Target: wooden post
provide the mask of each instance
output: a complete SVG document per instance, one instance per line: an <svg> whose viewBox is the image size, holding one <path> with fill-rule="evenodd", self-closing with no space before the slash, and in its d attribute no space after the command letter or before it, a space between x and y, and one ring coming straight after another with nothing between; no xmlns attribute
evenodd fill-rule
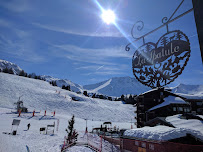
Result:
<svg viewBox="0 0 203 152"><path fill-rule="evenodd" d="M100 142L101 146L100 144L100 152L102 152L102 136L99 137L101 138Z"/></svg>
<svg viewBox="0 0 203 152"><path fill-rule="evenodd" d="M194 12L194 14L196 25L198 35L200 48L202 60L202 64L203 62L203 10L202 12L203 1L201 0L192 0L193 4Z"/></svg>

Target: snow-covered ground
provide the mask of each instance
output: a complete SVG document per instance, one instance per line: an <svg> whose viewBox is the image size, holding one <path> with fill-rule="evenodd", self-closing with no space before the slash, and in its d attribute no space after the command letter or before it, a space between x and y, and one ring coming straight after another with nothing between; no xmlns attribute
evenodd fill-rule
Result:
<svg viewBox="0 0 203 152"><path fill-rule="evenodd" d="M69 121L74 113L75 117L75 128L79 133L79 142L84 134L86 123L84 119L88 119L87 122L88 131L91 131L95 127L100 127L104 121L112 121L112 126L115 125L120 128L130 128L131 124L130 122L134 117L134 107L117 102L98 99L94 99L87 97L52 86L48 82L2 73L0 73L0 144L0 151L15 152L26 151L26 144L32 152L47 151L52 152L60 151L60 145L63 144L64 138L67 134L65 130L68 125L68 119ZM14 106L14 102L16 102L21 95L25 105L31 113L34 109L38 113L32 118L32 113L23 114L23 112L19 118L17 114L11 113L11 111L15 111ZM40 134L39 128L49 125L56 124L59 119L59 126L58 131L55 130L55 135L50 135ZM18 127L16 136L5 134L2 132L11 132L13 118L21 120L19 127ZM76 97L81 99L81 101L72 101L70 97ZM30 130L26 131L28 122L31 124ZM90 150L83 147L73 147L73 148ZM56 116L52 117L52 111L56 111ZM47 110L47 116L44 117L44 110ZM15 131L16 126L12 127Z"/></svg>
<svg viewBox="0 0 203 152"><path fill-rule="evenodd" d="M87 119L97 121L109 121L128 122L132 119L134 119L134 112L135 108L131 105L126 105L119 101L113 101L97 99L90 98L80 94L61 89L62 88L52 86L47 82L24 77L2 73L0 73L0 87L1 85L0 94L0 106L2 107L13 108L19 97L22 96L21 98L24 102L24 106L28 107L29 112L34 110L36 111L42 111L47 110L48 112L52 112L55 110L57 114L63 114L74 115L79 118ZM73 101L71 97L77 97L82 101Z"/></svg>

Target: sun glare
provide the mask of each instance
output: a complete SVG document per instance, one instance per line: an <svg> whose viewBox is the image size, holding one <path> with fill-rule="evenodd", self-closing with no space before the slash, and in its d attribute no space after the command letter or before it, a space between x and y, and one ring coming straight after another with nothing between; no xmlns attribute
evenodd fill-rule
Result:
<svg viewBox="0 0 203 152"><path fill-rule="evenodd" d="M112 10L104 10L102 14L102 18L105 23L110 24L111 23L115 23L115 17L116 19L115 14Z"/></svg>

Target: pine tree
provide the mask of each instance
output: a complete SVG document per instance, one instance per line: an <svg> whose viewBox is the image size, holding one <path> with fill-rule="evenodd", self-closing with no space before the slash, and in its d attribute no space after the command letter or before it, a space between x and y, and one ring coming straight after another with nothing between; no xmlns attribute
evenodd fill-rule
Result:
<svg viewBox="0 0 203 152"><path fill-rule="evenodd" d="M66 90L70 91L70 85L67 85L66 88Z"/></svg>
<svg viewBox="0 0 203 152"><path fill-rule="evenodd" d="M99 95L100 100L101 99L104 99L104 96L103 95Z"/></svg>
<svg viewBox="0 0 203 152"><path fill-rule="evenodd" d="M74 114L71 119L71 120L68 121L68 125L69 124L67 129L66 130L67 134L68 132L68 138L67 136L66 140L68 144L73 144L71 143L75 144L77 140L78 134L74 128L74 122L75 124L74 116Z"/></svg>
<svg viewBox="0 0 203 152"><path fill-rule="evenodd" d="M92 96L92 98L96 98L96 94L94 93Z"/></svg>
<svg viewBox="0 0 203 152"><path fill-rule="evenodd" d="M112 97L108 97L108 100L112 101Z"/></svg>
<svg viewBox="0 0 203 152"><path fill-rule="evenodd" d="M53 81L53 86L57 86L56 81Z"/></svg>
<svg viewBox="0 0 203 152"><path fill-rule="evenodd" d="M14 74L13 70L12 69L11 67L9 70L8 68L8 73L10 74Z"/></svg>
<svg viewBox="0 0 203 152"><path fill-rule="evenodd" d="M30 73L28 76L28 78L31 78L32 77Z"/></svg>
<svg viewBox="0 0 203 152"><path fill-rule="evenodd" d="M25 74L24 70L22 70L19 74L19 76L24 76Z"/></svg>
<svg viewBox="0 0 203 152"><path fill-rule="evenodd" d="M121 100L124 101L125 101L124 96L125 95L121 95Z"/></svg>
<svg viewBox="0 0 203 152"><path fill-rule="evenodd" d="M62 89L65 89L66 88L65 85L62 85Z"/></svg>
<svg viewBox="0 0 203 152"><path fill-rule="evenodd" d="M86 96L88 96L87 91L83 91L83 94Z"/></svg>
<svg viewBox="0 0 203 152"><path fill-rule="evenodd" d="M8 73L8 69L7 67L4 69L3 70L4 73Z"/></svg>

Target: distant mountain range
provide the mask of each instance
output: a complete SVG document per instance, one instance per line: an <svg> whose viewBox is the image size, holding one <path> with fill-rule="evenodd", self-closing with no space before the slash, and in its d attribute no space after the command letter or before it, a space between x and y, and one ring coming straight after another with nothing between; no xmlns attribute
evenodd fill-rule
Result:
<svg viewBox="0 0 203 152"><path fill-rule="evenodd" d="M203 99L203 85L193 85L179 84L178 86L171 88L173 93L179 94L180 95L188 99Z"/></svg>
<svg viewBox="0 0 203 152"><path fill-rule="evenodd" d="M110 96L119 97L122 95L133 94L139 95L139 94L149 90L152 89L148 87L143 85L134 78L128 77L114 77L110 79L99 83L87 85L82 86L71 81L66 79L61 79L43 75L39 77L46 79L45 80L49 82L54 81L56 81L57 86L62 87L62 85L66 85L64 86L70 85L71 90L75 92L82 92L85 90L90 93L94 93L106 95ZM172 88L169 88L173 91L171 92L177 93L188 98L203 98L203 85L191 85L181 84L177 86ZM13 63L4 60L0 60L0 67L1 71L5 68L12 68L14 74L19 74L22 69L20 67Z"/></svg>
<svg viewBox="0 0 203 152"><path fill-rule="evenodd" d="M145 86L138 82L138 80L134 78L128 77L115 77L110 79L99 83L88 85L83 86L83 89L89 90L90 92L95 93L99 93L111 96L116 96L118 97L122 95L131 94L135 94L137 95L146 91L150 90L150 88Z"/></svg>
<svg viewBox="0 0 203 152"><path fill-rule="evenodd" d="M56 78L49 76L43 75L39 77L46 79L45 80L49 82L54 81L56 81L56 83L58 87L62 87L64 84L65 86L69 85L71 90L75 92L83 92L82 86L72 82L72 81L66 79L62 79Z"/></svg>

